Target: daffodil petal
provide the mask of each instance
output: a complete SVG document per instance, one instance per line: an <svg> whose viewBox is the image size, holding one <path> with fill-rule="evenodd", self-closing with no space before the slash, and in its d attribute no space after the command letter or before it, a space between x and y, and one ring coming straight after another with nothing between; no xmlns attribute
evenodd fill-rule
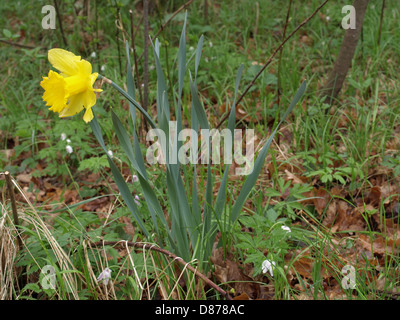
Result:
<svg viewBox="0 0 400 320"><path fill-rule="evenodd" d="M90 75L90 78L91 86L93 86L98 76L98 73L94 73Z"/></svg>
<svg viewBox="0 0 400 320"><path fill-rule="evenodd" d="M94 117L91 108L88 108L88 110L87 108L83 117L83 119L86 123L90 122L93 118Z"/></svg>
<svg viewBox="0 0 400 320"><path fill-rule="evenodd" d="M66 108L60 113L60 117L65 117L72 116L82 111L85 99L85 93L83 92L69 97L69 102Z"/></svg>
<svg viewBox="0 0 400 320"><path fill-rule="evenodd" d="M78 73L81 67L77 64L81 61L81 57L75 55L71 52L59 48L55 48L48 51L48 58L53 67L57 69L65 75L70 76Z"/></svg>
<svg viewBox="0 0 400 320"><path fill-rule="evenodd" d="M84 92L84 106L87 110L88 109L95 105L96 101L96 97L95 93L91 90L87 90L89 91Z"/></svg>
<svg viewBox="0 0 400 320"><path fill-rule="evenodd" d="M85 60L82 60L78 62L79 73L87 75L91 75L92 71L92 66L89 62ZM97 79L97 76L96 77Z"/></svg>
<svg viewBox="0 0 400 320"><path fill-rule="evenodd" d="M93 118L93 113L91 109L94 106L96 102L96 96L94 92L92 91L86 91L84 94L84 106L86 109L83 119L86 123L90 122Z"/></svg>

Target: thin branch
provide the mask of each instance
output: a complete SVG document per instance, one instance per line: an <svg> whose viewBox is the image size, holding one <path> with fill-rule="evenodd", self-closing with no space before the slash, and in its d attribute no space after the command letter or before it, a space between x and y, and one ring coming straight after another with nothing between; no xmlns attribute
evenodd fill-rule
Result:
<svg viewBox="0 0 400 320"><path fill-rule="evenodd" d="M314 12L294 29L289 35L289 36L284 39L278 47L274 50L272 54L261 69L246 88L237 101L235 105L235 107L240 103L243 98L254 84L257 79L271 62L275 56L286 43L295 33L312 19L316 14L329 0L325 0ZM229 113L227 113L218 124L215 129L218 129L222 124L229 116Z"/></svg>
<svg viewBox="0 0 400 320"><path fill-rule="evenodd" d="M152 37L152 41L154 41L161 32L163 31L170 21L172 21L178 13L184 9L194 1L192 0L190 0L184 4L174 12L171 16L160 28L156 34ZM137 61L139 61L141 60L144 54L143 52L142 54Z"/></svg>
<svg viewBox="0 0 400 320"><path fill-rule="evenodd" d="M20 236L19 223L18 213L17 210L15 197L14 190L14 186L12 182L10 173L7 170L4 174L5 176L7 187L9 193L11 204L13 216L14 223L16 227L17 233L17 238L19 249L23 248L22 247L22 240Z"/></svg>
<svg viewBox="0 0 400 320"><path fill-rule="evenodd" d="M62 22L62 18L60 14L57 0L54 0L55 10L56 10L57 18L59 25L60 30L65 47L67 47L68 46L66 37L64 33Z"/></svg>
<svg viewBox="0 0 400 320"><path fill-rule="evenodd" d="M14 42L1 39L0 38L0 42L5 44L22 48L27 49L34 49L39 48L41 50L47 50L47 48L45 47L39 47L27 45L21 44Z"/></svg>
<svg viewBox="0 0 400 320"><path fill-rule="evenodd" d="M141 249L146 249L151 250L162 253L171 259L175 260L195 274L196 276L200 278L204 281L211 287L217 291L221 294L228 300L233 300L228 293L219 287L219 286L209 279L203 274L198 271L185 261L181 258L170 252L164 249L155 246L155 245L143 243L124 241L100 241L92 244L96 246L112 245L110 246L118 245L123 245L124 243L129 246Z"/></svg>

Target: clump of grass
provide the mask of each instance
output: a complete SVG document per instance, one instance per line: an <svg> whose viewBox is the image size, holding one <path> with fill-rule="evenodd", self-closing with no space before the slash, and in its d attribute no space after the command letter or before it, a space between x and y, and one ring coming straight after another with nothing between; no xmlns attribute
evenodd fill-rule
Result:
<svg viewBox="0 0 400 320"><path fill-rule="evenodd" d="M16 231L11 219L10 218L10 210L4 204L0 202L1 209L0 224L0 300L11 300L13 297L14 287L17 283L17 279L14 265L16 260L17 252L17 242L15 238Z"/></svg>
<svg viewBox="0 0 400 320"><path fill-rule="evenodd" d="M1 299L46 299L79 300L85 299L108 300L131 299L137 300L170 299L199 299L211 294L205 290L203 281L210 283L215 288L219 289L205 277L198 272L198 261L183 262L182 259L160 249L154 244L123 241L106 242L95 236L83 233L81 239L76 239L66 242L64 237L55 231L54 223L59 217L52 217L53 225L45 220L46 211L39 212L16 181L12 179L20 197L24 200L25 204L20 203L19 217L22 242L22 251L16 247L16 229L9 216L9 211L2 203L2 215L0 219L1 289ZM99 273L109 267L112 271L111 279L107 284L97 280ZM71 211L69 216L78 223L80 218ZM48 273L51 268L55 273ZM72 221L69 226L73 228ZM54 285L49 285L52 280ZM218 290L223 294L224 290Z"/></svg>

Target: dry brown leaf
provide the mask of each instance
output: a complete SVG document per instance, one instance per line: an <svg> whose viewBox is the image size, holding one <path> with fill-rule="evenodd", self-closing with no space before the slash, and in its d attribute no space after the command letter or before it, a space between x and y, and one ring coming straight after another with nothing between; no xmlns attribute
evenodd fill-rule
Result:
<svg viewBox="0 0 400 320"><path fill-rule="evenodd" d="M315 198L313 200L315 208L319 215L321 215L327 206L327 205L331 198L328 192L324 188L320 188L318 189L314 188L314 196Z"/></svg>
<svg viewBox="0 0 400 320"><path fill-rule="evenodd" d="M29 184L32 180L32 176L30 174L26 174L22 173L16 176L16 180L20 183L25 183Z"/></svg>
<svg viewBox="0 0 400 320"><path fill-rule="evenodd" d="M124 232L129 235L134 236L136 232L136 228L132 225L131 219L125 216L122 216L121 219L124 224L125 224L123 228Z"/></svg>
<svg viewBox="0 0 400 320"><path fill-rule="evenodd" d="M333 200L328 206L325 217L322 223L323 223L324 226L328 226L328 227L333 225L335 221L337 213L337 200Z"/></svg>
<svg viewBox="0 0 400 320"><path fill-rule="evenodd" d="M288 180L292 180L294 184L302 184L306 183L308 179L304 177L299 177L297 176L291 172L289 170L285 169L286 177L286 181Z"/></svg>
<svg viewBox="0 0 400 320"><path fill-rule="evenodd" d="M366 199L366 203L368 203L371 205L375 206L380 204L381 198L381 189L379 186L375 186L371 188L368 195Z"/></svg>
<svg viewBox="0 0 400 320"><path fill-rule="evenodd" d="M231 260L232 259L231 254L227 254L226 258L224 260L223 248L219 248L214 250L212 255L211 260L215 267L215 271L214 274L218 281L224 283L229 282L229 286L233 288L236 294L240 295L244 293L248 295L250 299L257 299L260 295L260 285L254 282L252 278L244 274L240 267L239 268L239 263Z"/></svg>

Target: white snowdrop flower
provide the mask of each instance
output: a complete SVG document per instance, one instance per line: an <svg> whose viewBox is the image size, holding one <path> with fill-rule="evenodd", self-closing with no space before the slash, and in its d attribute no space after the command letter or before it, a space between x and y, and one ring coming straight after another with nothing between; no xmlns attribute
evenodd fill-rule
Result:
<svg viewBox="0 0 400 320"><path fill-rule="evenodd" d="M91 55L92 58L96 58L97 56L96 52L92 52Z"/></svg>
<svg viewBox="0 0 400 320"><path fill-rule="evenodd" d="M276 265L274 261L272 261L272 262L267 259L268 260L264 260L262 264L262 272L265 273L269 272L273 278L273 269Z"/></svg>
<svg viewBox="0 0 400 320"><path fill-rule="evenodd" d="M113 154L112 150L108 150L107 152L110 157L113 158Z"/></svg>
<svg viewBox="0 0 400 320"><path fill-rule="evenodd" d="M106 68L106 65L102 65L100 69L103 73L104 72Z"/></svg>
<svg viewBox="0 0 400 320"><path fill-rule="evenodd" d="M71 143L71 140L70 139L66 139L66 141L67 143Z"/></svg>
<svg viewBox="0 0 400 320"><path fill-rule="evenodd" d="M373 3L371 6L372 11L373 10L375 9L375 5Z"/></svg>
<svg viewBox="0 0 400 320"><path fill-rule="evenodd" d="M144 83L142 83L141 85L142 89L144 87Z"/></svg>
<svg viewBox="0 0 400 320"><path fill-rule="evenodd" d="M139 179L137 175L132 175L132 181L135 182L139 181Z"/></svg>
<svg viewBox="0 0 400 320"><path fill-rule="evenodd" d="M189 48L189 51L193 51L194 49L193 45L192 47L191 45Z"/></svg>
<svg viewBox="0 0 400 320"><path fill-rule="evenodd" d="M281 226L281 229L287 231L287 232L291 232L291 229L287 226Z"/></svg>
<svg viewBox="0 0 400 320"><path fill-rule="evenodd" d="M207 62L208 64L209 60L208 57L205 57L205 62Z"/></svg>
<svg viewBox="0 0 400 320"><path fill-rule="evenodd" d="M67 137L65 133L61 133L61 136L60 138L63 142Z"/></svg>
<svg viewBox="0 0 400 320"><path fill-rule="evenodd" d="M140 201L140 199L138 195L135 195L135 196L134 200L137 205L140 205L139 199Z"/></svg>
<svg viewBox="0 0 400 320"><path fill-rule="evenodd" d="M210 41L209 43L209 47L213 47L213 43Z"/></svg>
<svg viewBox="0 0 400 320"><path fill-rule="evenodd" d="M155 66L154 65L150 65L149 68L150 72L151 71L155 69Z"/></svg>
<svg viewBox="0 0 400 320"><path fill-rule="evenodd" d="M69 145L67 145L66 148L67 153L71 154L73 152L73 148Z"/></svg>
<svg viewBox="0 0 400 320"><path fill-rule="evenodd" d="M108 268L105 268L100 274L97 279L97 281L104 281L102 282L106 285L108 285L108 283L111 278L111 272L113 271Z"/></svg>
<svg viewBox="0 0 400 320"><path fill-rule="evenodd" d="M328 21L330 21L330 16L326 16L326 21L330 22Z"/></svg>

